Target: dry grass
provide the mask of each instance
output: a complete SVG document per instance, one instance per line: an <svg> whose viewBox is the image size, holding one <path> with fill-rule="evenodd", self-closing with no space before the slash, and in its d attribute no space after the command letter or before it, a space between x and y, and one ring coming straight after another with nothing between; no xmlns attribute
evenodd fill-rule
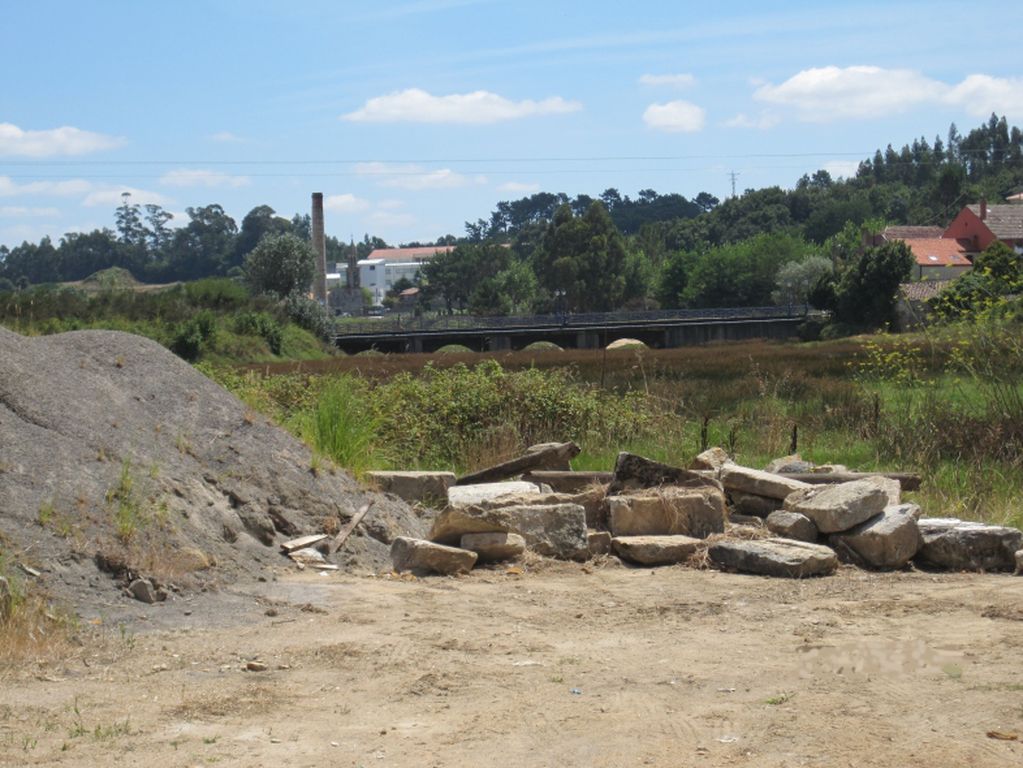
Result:
<svg viewBox="0 0 1023 768"><path fill-rule="evenodd" d="M44 663L59 659L66 659L75 646L73 640L76 630L76 624L73 617L57 607L41 592L27 585L8 571L8 575L4 577L9 585L10 597L6 600L0 599L0 678L5 672L21 668L28 663Z"/></svg>

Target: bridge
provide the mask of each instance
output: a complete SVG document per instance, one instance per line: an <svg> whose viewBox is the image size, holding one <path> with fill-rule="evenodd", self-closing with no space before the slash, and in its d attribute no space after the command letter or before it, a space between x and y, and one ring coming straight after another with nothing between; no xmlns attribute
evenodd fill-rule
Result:
<svg viewBox="0 0 1023 768"><path fill-rule="evenodd" d="M804 307L778 306L733 308L494 317L450 315L429 318L402 316L340 321L335 327L334 344L345 352L354 353L371 349L387 352L433 352L446 345L460 344L476 351L519 350L536 341L550 341L564 348L600 348L622 337L635 338L654 348L670 348L719 341L747 340L757 338L780 339L796 337L800 325L816 313Z"/></svg>

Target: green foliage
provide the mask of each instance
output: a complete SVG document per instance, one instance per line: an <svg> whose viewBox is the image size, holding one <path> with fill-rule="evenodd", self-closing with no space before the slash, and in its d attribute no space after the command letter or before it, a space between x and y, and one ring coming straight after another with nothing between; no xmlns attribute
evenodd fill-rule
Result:
<svg viewBox="0 0 1023 768"><path fill-rule="evenodd" d="M775 280L777 288L772 294L772 300L777 305L808 305L811 294L822 278L827 278L833 274L832 263L822 256L811 256L801 261L788 261L779 268Z"/></svg>
<svg viewBox="0 0 1023 768"><path fill-rule="evenodd" d="M902 241L890 241L879 247L867 248L855 263L844 272L836 288L834 316L838 322L866 328L876 328L895 325L895 309L899 284L910 277L914 259L907 245Z"/></svg>
<svg viewBox="0 0 1023 768"><path fill-rule="evenodd" d="M940 318L948 320L998 314L1012 305L1012 301L1006 297L1023 292L1023 258L1002 242L996 241L976 257L972 271L956 280L928 303Z"/></svg>
<svg viewBox="0 0 1023 768"><path fill-rule="evenodd" d="M284 303L288 318L302 328L306 329L322 340L328 340L333 330L332 321L326 309L318 302L314 301L299 293L295 292L288 295Z"/></svg>
<svg viewBox="0 0 1023 768"><path fill-rule="evenodd" d="M191 361L197 360L204 351L209 349L215 344L217 329L217 320L213 312L209 310L202 310L191 319L180 325L170 345L170 349L184 359Z"/></svg>
<svg viewBox="0 0 1023 768"><path fill-rule="evenodd" d="M244 267L247 280L255 292L268 294L280 298L284 298L298 292L305 292L312 283L315 272L315 255L308 243L293 235L266 235L245 258Z"/></svg>
<svg viewBox="0 0 1023 768"><path fill-rule="evenodd" d="M327 456L340 466L358 474L369 467L374 456L374 445L379 425L379 417L375 414L369 398L367 384L354 376L340 376L333 379L324 387L312 409L299 417L299 431L315 450Z"/></svg>
<svg viewBox="0 0 1023 768"><path fill-rule="evenodd" d="M624 242L603 204L595 200L582 216L575 216L568 205L560 206L545 233L539 249L533 254L533 268L541 285L553 296L563 296L566 308L575 311L609 311L620 306L625 294L625 274L626 252Z"/></svg>
<svg viewBox="0 0 1023 768"><path fill-rule="evenodd" d="M281 324L273 317L265 312L244 312L235 315L233 324L235 333L246 335L254 335L263 338L273 354L278 355L282 354L283 332Z"/></svg>

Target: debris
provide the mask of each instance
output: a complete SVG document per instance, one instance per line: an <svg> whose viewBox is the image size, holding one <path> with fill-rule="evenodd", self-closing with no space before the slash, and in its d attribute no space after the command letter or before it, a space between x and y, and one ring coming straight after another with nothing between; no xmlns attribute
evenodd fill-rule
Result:
<svg viewBox="0 0 1023 768"><path fill-rule="evenodd" d="M38 578L42 575L40 571L23 563L19 563L20 568L28 575L34 578Z"/></svg>
<svg viewBox="0 0 1023 768"><path fill-rule="evenodd" d="M267 671L268 665L261 661L253 660L246 663L245 670L255 672L260 672Z"/></svg>
<svg viewBox="0 0 1023 768"><path fill-rule="evenodd" d="M311 566L325 563L324 556L318 550L310 548L304 548L289 553L289 557L295 562Z"/></svg>
<svg viewBox="0 0 1023 768"><path fill-rule="evenodd" d="M328 551L330 555L336 553L367 514L375 502L372 500L362 506L349 522L335 537L331 542Z"/></svg>
<svg viewBox="0 0 1023 768"><path fill-rule="evenodd" d="M284 552L289 554L294 551L311 547L328 538L327 534L314 534L290 540L281 543L281 548Z"/></svg>
<svg viewBox="0 0 1023 768"><path fill-rule="evenodd" d="M570 694L575 695L582 695L583 691L581 689L577 688L571 688L570 690Z"/></svg>
<svg viewBox="0 0 1023 768"><path fill-rule="evenodd" d="M612 536L609 531L589 530L587 532L588 548L591 556L604 555L611 553L612 541Z"/></svg>
<svg viewBox="0 0 1023 768"><path fill-rule="evenodd" d="M1019 741L1019 734L1015 733L1009 733L993 730L986 733L987 737L995 740L1012 741Z"/></svg>

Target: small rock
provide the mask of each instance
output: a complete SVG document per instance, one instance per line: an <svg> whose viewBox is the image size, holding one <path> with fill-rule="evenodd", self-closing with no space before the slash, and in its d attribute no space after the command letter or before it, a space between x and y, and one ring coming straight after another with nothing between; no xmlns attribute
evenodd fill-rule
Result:
<svg viewBox="0 0 1023 768"><path fill-rule="evenodd" d="M601 555L606 555L611 552L612 544L612 534L608 531L588 530L587 534L589 553L594 556Z"/></svg>
<svg viewBox="0 0 1023 768"><path fill-rule="evenodd" d="M811 462L803 460L799 454L794 454L774 459L763 470L770 473L807 473L815 470L815 465Z"/></svg>
<svg viewBox="0 0 1023 768"><path fill-rule="evenodd" d="M1015 553L1015 575L1023 575L1023 548Z"/></svg>
<svg viewBox="0 0 1023 768"><path fill-rule="evenodd" d="M260 672L267 671L268 665L261 661L253 660L246 663L245 670L255 672Z"/></svg>
<svg viewBox="0 0 1023 768"><path fill-rule="evenodd" d="M497 562L514 559L521 556L525 550L525 541L523 537L515 533L505 532L491 532L487 533L466 533L461 538L461 548L477 553L479 562Z"/></svg>
<svg viewBox="0 0 1023 768"><path fill-rule="evenodd" d="M773 512L782 508L783 501L778 499L736 491L732 490L728 494L732 508L738 514L765 518Z"/></svg>
<svg viewBox="0 0 1023 768"><path fill-rule="evenodd" d="M736 513L728 514L728 522L736 526L742 526L754 528L763 528L765 524L764 518L758 516L748 515Z"/></svg>
<svg viewBox="0 0 1023 768"><path fill-rule="evenodd" d="M747 541L725 540L716 542L708 548L710 561L722 569L770 576L797 578L831 574L837 569L838 561L836 554L826 546L779 538Z"/></svg>
<svg viewBox="0 0 1023 768"><path fill-rule="evenodd" d="M475 564L478 557L475 552L434 543L429 541L404 537L397 537L392 544L391 557L395 571L432 572L444 575L451 575L469 572Z"/></svg>
<svg viewBox="0 0 1023 768"><path fill-rule="evenodd" d="M712 447L697 455L690 464L690 469L695 470L719 470L723 466L730 461L728 454L723 448L717 447Z"/></svg>
<svg viewBox="0 0 1023 768"><path fill-rule="evenodd" d="M155 588L153 584L147 579L138 578L132 581L128 586L128 590L132 597L142 602L150 604L162 601L166 599L166 592Z"/></svg>
<svg viewBox="0 0 1023 768"><path fill-rule="evenodd" d="M684 535L669 535L667 536L634 536L616 537L612 539L612 545L615 551L622 559L639 564L652 566L677 564L688 560L702 546L702 540Z"/></svg>
<svg viewBox="0 0 1023 768"><path fill-rule="evenodd" d="M811 519L821 533L833 533L847 530L876 516L888 505L888 493L872 479L864 479L833 485L809 486L786 497L784 504L785 510L802 514Z"/></svg>
<svg viewBox="0 0 1023 768"><path fill-rule="evenodd" d="M766 519L767 528L778 536L788 539L813 543L817 541L818 535L817 527L809 518L802 514L783 510L777 510L769 515Z"/></svg>
<svg viewBox="0 0 1023 768"><path fill-rule="evenodd" d="M313 565L326 563L326 561L322 553L317 549L309 547L289 552L288 556L293 560L300 563Z"/></svg>

